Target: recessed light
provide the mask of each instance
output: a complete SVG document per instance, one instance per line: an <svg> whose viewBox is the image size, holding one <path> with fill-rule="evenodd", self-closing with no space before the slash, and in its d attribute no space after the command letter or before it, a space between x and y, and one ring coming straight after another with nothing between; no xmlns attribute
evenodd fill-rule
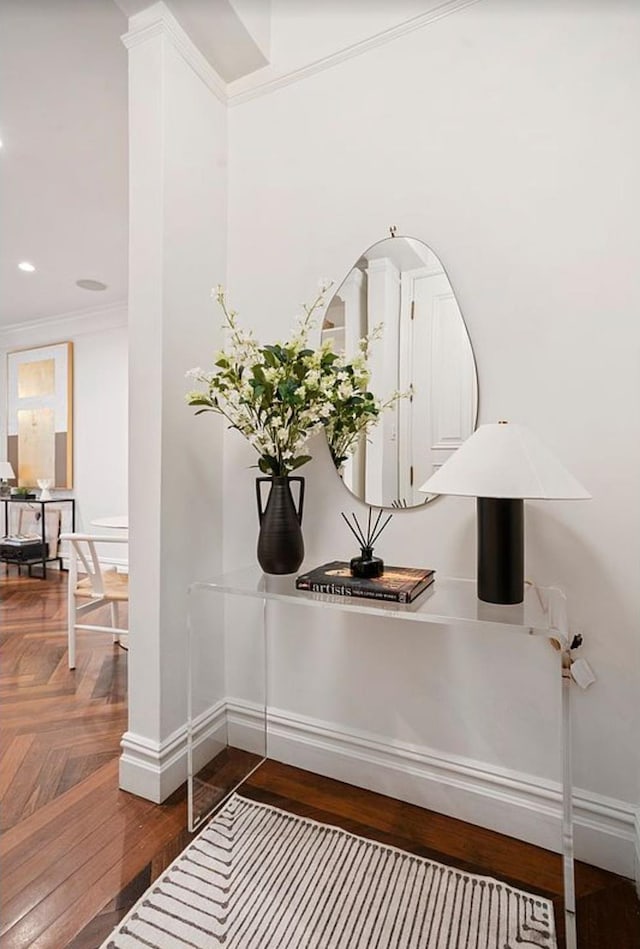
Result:
<svg viewBox="0 0 640 949"><path fill-rule="evenodd" d="M31 263L27 261L22 262L17 265L19 269L24 272L33 272L36 270L35 266Z"/></svg>
<svg viewBox="0 0 640 949"><path fill-rule="evenodd" d="M76 280L76 285L80 288L88 290L97 291L103 291L107 289L107 285L102 282L90 279L82 279L77 281Z"/></svg>

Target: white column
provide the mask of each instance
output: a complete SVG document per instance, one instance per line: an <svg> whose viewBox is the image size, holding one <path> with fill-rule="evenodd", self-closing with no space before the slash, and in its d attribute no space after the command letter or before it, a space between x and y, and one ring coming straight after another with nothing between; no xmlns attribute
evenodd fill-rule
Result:
<svg viewBox="0 0 640 949"><path fill-rule="evenodd" d="M366 320L365 274L355 267L349 274L341 286L338 293L344 304L345 320L345 351L348 357L352 358L357 354L359 341L367 333Z"/></svg>
<svg viewBox="0 0 640 949"><path fill-rule="evenodd" d="M188 583L211 574L220 568L222 525L222 428L214 415L196 419L183 397L192 384L184 379L187 368L211 365L213 350L219 346L220 316L209 289L226 278L226 108L222 83L163 4L159 3L131 18L124 41L129 50L130 187L130 290L129 294L130 434L129 467L130 575L129 727L122 740L120 786L156 802L165 799L186 777L186 620Z"/></svg>
<svg viewBox="0 0 640 949"><path fill-rule="evenodd" d="M364 272L354 267L340 287L337 295L344 303L344 349L347 356L351 358L357 355L360 340L366 333L366 281ZM364 439L354 453L343 465L343 483L359 497L363 497L365 492L366 443Z"/></svg>
<svg viewBox="0 0 640 949"><path fill-rule="evenodd" d="M367 272L368 278L368 331L372 331L376 325L383 323L382 339L374 343L370 360L371 374L371 391L384 400L388 399L398 387L398 342L400 299L400 274L394 263L388 257L369 261ZM370 504L390 505L398 493L397 420L397 408L394 406L386 411L368 438L366 474L367 481L366 496Z"/></svg>

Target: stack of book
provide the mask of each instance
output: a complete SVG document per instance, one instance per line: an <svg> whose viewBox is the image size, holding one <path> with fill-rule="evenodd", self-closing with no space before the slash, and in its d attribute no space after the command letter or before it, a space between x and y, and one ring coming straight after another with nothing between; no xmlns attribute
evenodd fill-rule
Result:
<svg viewBox="0 0 640 949"><path fill-rule="evenodd" d="M24 535L6 536L0 540L0 558L7 561L24 562L31 560L40 560L48 556L48 544L43 544L42 539L40 535L35 534L33 535Z"/></svg>
<svg viewBox="0 0 640 949"><path fill-rule="evenodd" d="M386 566L381 576L374 578L360 578L352 576L349 563L341 561L332 561L297 577L296 588L300 590L349 597L361 597L403 603L411 603L432 584L435 578L435 571L431 569L404 567Z"/></svg>

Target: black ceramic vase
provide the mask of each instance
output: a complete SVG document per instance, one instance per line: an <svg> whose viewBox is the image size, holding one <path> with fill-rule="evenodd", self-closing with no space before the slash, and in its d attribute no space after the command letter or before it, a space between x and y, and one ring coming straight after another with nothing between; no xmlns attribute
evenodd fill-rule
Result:
<svg viewBox="0 0 640 949"><path fill-rule="evenodd" d="M274 476L256 478L256 491L260 528L257 549L258 562L265 573L281 575L294 573L302 563L304 556L304 546L301 527L304 497L304 477ZM271 485L266 505L263 510L261 485L266 482ZM291 491L291 482L299 482L298 506L297 511Z"/></svg>

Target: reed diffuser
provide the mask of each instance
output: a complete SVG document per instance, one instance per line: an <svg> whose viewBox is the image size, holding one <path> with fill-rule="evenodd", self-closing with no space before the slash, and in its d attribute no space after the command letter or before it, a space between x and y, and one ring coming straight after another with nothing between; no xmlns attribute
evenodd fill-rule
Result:
<svg viewBox="0 0 640 949"><path fill-rule="evenodd" d="M373 556L374 545L384 529L392 518L390 513L385 521L379 526L383 511L381 508L373 525L372 524L372 508L369 507L366 534L360 525L355 514L351 514L353 525L346 515L341 512L342 517L359 544L361 551L361 556L350 559L350 569L352 576L363 578L373 578L381 576L384 570L384 563L381 558Z"/></svg>

